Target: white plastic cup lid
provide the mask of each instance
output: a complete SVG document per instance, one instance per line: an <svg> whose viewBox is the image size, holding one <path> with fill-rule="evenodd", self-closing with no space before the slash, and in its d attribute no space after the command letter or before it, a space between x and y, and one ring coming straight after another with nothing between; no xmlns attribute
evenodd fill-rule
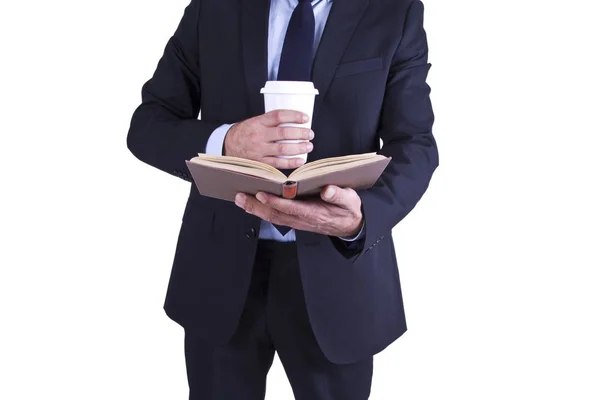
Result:
<svg viewBox="0 0 600 400"><path fill-rule="evenodd" d="M313 82L305 81L267 81L264 88L260 89L262 94L295 94L318 95L319 93L317 89L314 86Z"/></svg>

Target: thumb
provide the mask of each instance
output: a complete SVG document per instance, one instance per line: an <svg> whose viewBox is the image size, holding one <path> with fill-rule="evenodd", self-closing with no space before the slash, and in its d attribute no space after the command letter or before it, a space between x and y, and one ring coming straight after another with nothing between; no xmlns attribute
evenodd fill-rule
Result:
<svg viewBox="0 0 600 400"><path fill-rule="evenodd" d="M348 194L346 190L341 188L334 185L325 186L321 192L321 198L326 202L337 205L341 206L345 206L348 202Z"/></svg>

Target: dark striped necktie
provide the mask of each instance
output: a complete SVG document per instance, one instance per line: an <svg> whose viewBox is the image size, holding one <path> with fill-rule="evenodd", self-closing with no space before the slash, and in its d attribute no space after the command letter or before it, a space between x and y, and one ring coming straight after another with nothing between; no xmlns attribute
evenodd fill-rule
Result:
<svg viewBox="0 0 600 400"><path fill-rule="evenodd" d="M292 14L287 30L282 50L278 74L278 80L293 81L310 81L312 62L312 57L315 29L315 20L312 5L310 0L300 0Z"/></svg>

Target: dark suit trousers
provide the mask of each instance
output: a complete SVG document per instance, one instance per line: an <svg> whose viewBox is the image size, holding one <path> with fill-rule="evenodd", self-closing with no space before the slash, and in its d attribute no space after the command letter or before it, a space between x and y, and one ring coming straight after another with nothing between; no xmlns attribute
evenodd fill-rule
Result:
<svg viewBox="0 0 600 400"><path fill-rule="evenodd" d="M327 360L321 351L312 332L305 305L295 244L261 240L258 247L251 284L243 313L237 330L230 342L222 346L212 346L186 332L185 343L185 353L191 400L263 400L265 395L266 376L271 366L276 350L283 365L297 400L364 400L369 398L373 365L372 357L352 364L336 365Z"/></svg>

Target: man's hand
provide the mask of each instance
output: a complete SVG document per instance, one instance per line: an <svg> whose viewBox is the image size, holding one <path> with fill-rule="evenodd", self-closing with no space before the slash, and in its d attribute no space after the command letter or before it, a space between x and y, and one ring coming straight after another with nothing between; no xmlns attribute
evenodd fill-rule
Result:
<svg viewBox="0 0 600 400"><path fill-rule="evenodd" d="M361 228L363 219L361 208L361 199L353 189L345 188L330 185L321 190L320 199L310 200L291 200L264 193L257 193L256 198L240 193L236 196L235 203L247 212L257 216L264 220L274 224L287 226L294 229L315 232L324 235L342 237L352 237L357 235Z"/></svg>
<svg viewBox="0 0 600 400"><path fill-rule="evenodd" d="M315 137L313 131L307 128L289 127L280 127L279 125L285 123L295 123L300 124L308 122L309 118L306 114L297 111L287 110L276 110L247 120L232 126L225 137L223 154L227 156L233 156L262 162L279 169L294 169L304 164L304 160L300 158L276 158L281 155L292 156L312 152L313 146L311 142L291 143L275 143L280 140L311 140Z"/></svg>

